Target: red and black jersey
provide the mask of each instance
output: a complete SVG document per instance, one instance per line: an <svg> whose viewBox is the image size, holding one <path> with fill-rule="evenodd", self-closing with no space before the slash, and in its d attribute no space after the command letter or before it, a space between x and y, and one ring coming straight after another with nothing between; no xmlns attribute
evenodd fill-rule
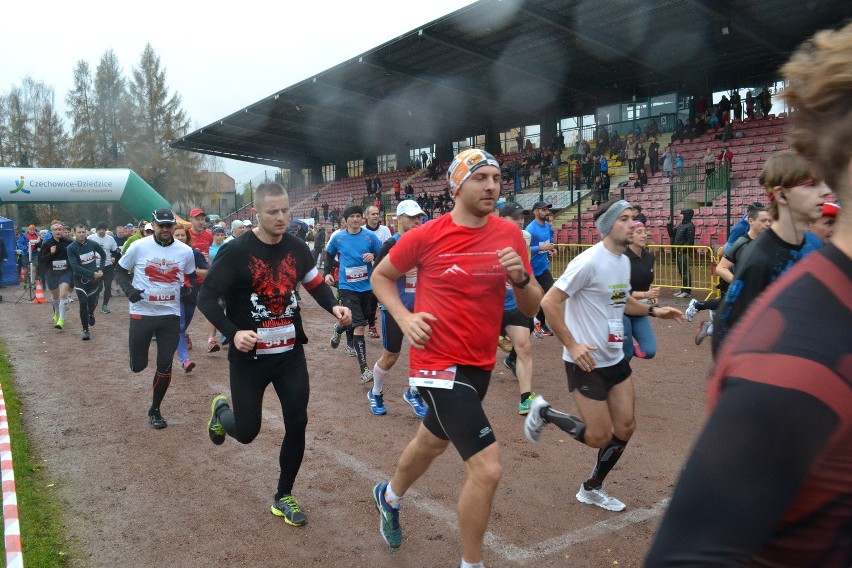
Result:
<svg viewBox="0 0 852 568"><path fill-rule="evenodd" d="M668 511L647 559L646 566L700 565L705 566L745 565L783 567L813 566L847 568L852 565L852 293L852 260L830 245L824 251L810 255L772 285L755 303L730 335L720 353L709 383L710 418L687 462Z"/></svg>

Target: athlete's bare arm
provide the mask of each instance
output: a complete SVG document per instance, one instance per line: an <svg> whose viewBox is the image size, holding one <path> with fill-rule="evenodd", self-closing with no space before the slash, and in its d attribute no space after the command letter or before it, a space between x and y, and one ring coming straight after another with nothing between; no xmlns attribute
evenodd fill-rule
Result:
<svg viewBox="0 0 852 568"><path fill-rule="evenodd" d="M432 314L424 312L413 313L406 309L399 296L395 282L405 275L392 265L387 255L373 271L371 278L373 293L393 317L406 337L414 348L422 349L431 336L432 329L428 322L437 320Z"/></svg>
<svg viewBox="0 0 852 568"><path fill-rule="evenodd" d="M543 294L543 290L536 280L526 271L522 257L510 247L496 252L502 267L513 284L521 283L525 280L529 280L523 288L513 287L518 309L528 317L533 317L538 311Z"/></svg>

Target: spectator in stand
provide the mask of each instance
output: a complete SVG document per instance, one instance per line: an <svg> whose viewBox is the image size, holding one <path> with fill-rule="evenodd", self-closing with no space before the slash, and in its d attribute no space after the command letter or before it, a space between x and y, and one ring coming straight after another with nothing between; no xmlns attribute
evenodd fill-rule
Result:
<svg viewBox="0 0 852 568"><path fill-rule="evenodd" d="M368 196L371 196L373 192L373 181L365 174L365 178L366 191Z"/></svg>
<svg viewBox="0 0 852 568"><path fill-rule="evenodd" d="M746 105L746 115L748 119L752 119L754 116L754 108L755 100L750 89L747 93L745 101Z"/></svg>
<svg viewBox="0 0 852 568"><path fill-rule="evenodd" d="M663 170L665 175L671 180L674 176L674 170L675 158L673 150L670 144L665 150L663 156Z"/></svg>
<svg viewBox="0 0 852 568"><path fill-rule="evenodd" d="M318 207L313 207L313 208L311 212L311 216L314 220L315 224L319 222L319 212L317 208Z"/></svg>
<svg viewBox="0 0 852 568"><path fill-rule="evenodd" d="M595 164L591 153L586 153L584 157L582 164L582 174L587 188L592 188L592 180L593 172Z"/></svg>
<svg viewBox="0 0 852 568"><path fill-rule="evenodd" d="M739 121L742 119L742 111L743 109L741 97L738 90L732 91L731 100L731 105L733 110L734 116L734 120Z"/></svg>
<svg viewBox="0 0 852 568"><path fill-rule="evenodd" d="M701 95L695 105L695 116L703 116L707 112L708 108L708 103L705 95Z"/></svg>
<svg viewBox="0 0 852 568"><path fill-rule="evenodd" d="M655 176L659 170L659 150L660 146L655 136L650 138L650 142L648 150L648 154L651 176Z"/></svg>
<svg viewBox="0 0 852 568"><path fill-rule="evenodd" d="M771 94L766 86L764 86L760 94L760 106L762 115L765 119L769 115L772 107L772 98Z"/></svg>
<svg viewBox="0 0 852 568"><path fill-rule="evenodd" d="M673 221L669 221L666 226L668 233L673 245L681 247L689 247L694 246L695 236L695 226L692 221L694 213L693 209L686 208L681 210L679 214L680 223L675 229ZM685 298L691 295L691 275L690 262L691 250L686 248L678 248L675 253L678 272L682 280L682 289L673 295L680 298Z"/></svg>
<svg viewBox="0 0 852 568"><path fill-rule="evenodd" d="M678 152L675 159L675 163L677 171L678 176L681 177L683 176L684 164L684 159L682 153Z"/></svg>
<svg viewBox="0 0 852 568"><path fill-rule="evenodd" d="M637 145L636 156L636 162L635 171L644 170L645 166L645 162L647 157L647 152L644 147L644 146L641 142Z"/></svg>
<svg viewBox="0 0 852 568"><path fill-rule="evenodd" d="M722 165L727 165L729 169L732 165L734 154L728 145L725 145L723 149L720 152L719 156L719 160Z"/></svg>
<svg viewBox="0 0 852 568"><path fill-rule="evenodd" d="M705 172L705 179L709 178L715 171L716 167L716 157L713 152L711 147L707 147L703 160Z"/></svg>
<svg viewBox="0 0 852 568"><path fill-rule="evenodd" d="M626 147L626 157L628 165L628 173L631 173L635 171L635 163L637 151L637 141L632 138L628 140Z"/></svg>
<svg viewBox="0 0 852 568"><path fill-rule="evenodd" d="M602 172L600 177L601 181L600 188L601 203L605 203L609 201L610 185L610 178L608 174Z"/></svg>
<svg viewBox="0 0 852 568"><path fill-rule="evenodd" d="M397 202L401 202L401 184L399 179L398 179L394 181L393 186L393 192Z"/></svg>
<svg viewBox="0 0 852 568"><path fill-rule="evenodd" d="M644 167L638 172L636 181L634 183L634 187L638 187L640 189L640 193L644 191L644 187L648 182L648 177L646 173Z"/></svg>
<svg viewBox="0 0 852 568"><path fill-rule="evenodd" d="M329 220L329 205L326 201L322 205L322 209L325 222Z"/></svg>
<svg viewBox="0 0 852 568"><path fill-rule="evenodd" d="M721 113L720 121L723 126L729 122L730 122L730 117L731 103L726 95L722 95L718 107L718 109Z"/></svg>
<svg viewBox="0 0 852 568"><path fill-rule="evenodd" d="M575 165L573 170L574 184L574 190L578 193L581 189L583 178L582 166L579 160L575 162Z"/></svg>
<svg viewBox="0 0 852 568"><path fill-rule="evenodd" d="M678 141L678 140L682 141L686 139L686 127L682 119L678 119L675 128L674 133L672 136L672 141Z"/></svg>

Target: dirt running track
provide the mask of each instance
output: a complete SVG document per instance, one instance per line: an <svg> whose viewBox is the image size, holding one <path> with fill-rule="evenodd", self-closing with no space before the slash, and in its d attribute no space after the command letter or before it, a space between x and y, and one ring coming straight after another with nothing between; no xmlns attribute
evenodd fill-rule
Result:
<svg viewBox="0 0 852 568"><path fill-rule="evenodd" d="M388 477L419 422L401 397L407 360L405 353L385 386L388 416L370 415L365 386L358 384L355 361L328 347L331 318L308 297L303 312L311 342L306 346L312 385L306 455L294 492L311 519L305 527L294 529L269 513L278 475L277 459L283 426L273 389L266 391L264 425L258 438L246 447L229 438L222 446L213 446L205 431L212 396L228 391L226 354L205 354L205 322L199 314L190 329L197 367L189 376L177 370L162 408L170 426L157 432L147 424L153 368L136 375L129 372L127 299L114 298L109 316L98 312L91 342L81 342L77 303L73 302L65 331L53 330L50 305L14 304L15 295L8 289L0 308L0 336L7 343L36 461L43 460L57 500L65 510L67 531L83 554L72 556L70 566L87 567L301 566L306 567L456 567L460 558L454 509L465 468L451 447L406 496L401 517L404 534L403 548L392 552L381 539L370 491L373 484ZM629 507L616 514L576 502L573 495L591 470L596 453L549 426L536 446L524 440L522 418L517 415L517 382L498 360L485 405L501 447L504 472L489 523L484 560L488 566L640 567L686 454L704 419L704 378L709 367L709 345L693 346L696 323L681 326L653 319L660 350L654 361L634 360L638 430L606 486ZM558 408L573 410L556 341L533 339L535 352L534 388ZM374 339L367 344L370 364L377 358L381 343ZM666 303L685 308L685 301L669 298Z"/></svg>

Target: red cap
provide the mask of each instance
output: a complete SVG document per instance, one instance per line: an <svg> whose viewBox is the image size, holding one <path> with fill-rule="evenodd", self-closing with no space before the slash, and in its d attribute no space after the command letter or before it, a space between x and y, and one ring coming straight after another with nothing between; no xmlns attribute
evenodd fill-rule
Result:
<svg viewBox="0 0 852 568"><path fill-rule="evenodd" d="M191 218L198 217L196 216L202 215L206 216L205 212L200 208L195 208L190 211L189 216Z"/></svg>
<svg viewBox="0 0 852 568"><path fill-rule="evenodd" d="M840 210L839 204L831 202L825 202L823 206L822 213L822 217L836 217Z"/></svg>

